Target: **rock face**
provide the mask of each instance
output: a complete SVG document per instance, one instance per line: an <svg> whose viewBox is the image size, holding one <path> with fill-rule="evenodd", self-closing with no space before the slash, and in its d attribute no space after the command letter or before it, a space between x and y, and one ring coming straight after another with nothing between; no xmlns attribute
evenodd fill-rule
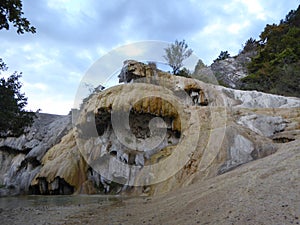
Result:
<svg viewBox="0 0 300 225"><path fill-rule="evenodd" d="M250 62L252 57L256 55L255 51L251 51L246 53L242 53L234 57L230 57L223 60L216 60L210 67L217 79L223 84L231 88L239 88L240 84L240 80L248 75L247 68L247 63L249 63Z"/></svg>
<svg viewBox="0 0 300 225"><path fill-rule="evenodd" d="M90 97L78 113L71 128L71 116L53 116L41 114L29 133L14 139L9 138L0 140L0 185L0 194L27 193L43 194L98 193L125 193L135 195L154 195L191 184L195 179L202 180L217 176L246 163L275 153L281 144L299 139L300 119L300 99L247 91L239 91L209 84L193 79L174 76L159 70L152 66L130 60L125 62L119 78L124 84L112 87Z"/></svg>
<svg viewBox="0 0 300 225"><path fill-rule="evenodd" d="M254 114L251 114L243 116L236 122L250 129L258 134L262 136L270 137L276 133L282 132L286 127L287 123L282 117L275 116L259 115Z"/></svg>
<svg viewBox="0 0 300 225"><path fill-rule="evenodd" d="M30 183L41 168L41 161L45 154L50 148L59 143L60 139L71 129L71 116L63 116L38 113L35 121L29 131L17 138L13 137L5 138L0 139L0 184L3 188L0 188L0 195L27 193L29 192Z"/></svg>

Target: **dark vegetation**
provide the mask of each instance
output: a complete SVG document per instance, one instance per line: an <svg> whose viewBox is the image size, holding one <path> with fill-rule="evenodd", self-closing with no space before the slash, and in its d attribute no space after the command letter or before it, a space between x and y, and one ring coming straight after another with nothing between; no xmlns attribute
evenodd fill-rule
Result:
<svg viewBox="0 0 300 225"><path fill-rule="evenodd" d="M24 93L21 93L21 89L22 85L19 80L22 73L15 72L6 79L4 77L0 79L0 137L13 136L18 136L24 133L25 128L29 126L33 123L35 117L35 113L26 111L24 108L27 104L27 99ZM22 0L0 0L0 30L4 29L9 30L10 28L10 24L17 28L17 34L24 34L24 32L36 33L35 27L31 26L29 21L23 16L22 5ZM7 67L4 61L0 57L0 73L7 70Z"/></svg>
<svg viewBox="0 0 300 225"><path fill-rule="evenodd" d="M22 15L24 14L22 10L23 5L21 0L0 0L0 30L3 29L9 30L10 28L10 24L17 28L17 33L20 34L24 34L24 32L29 32L34 33L36 32L36 28L32 26L30 26L30 22Z"/></svg>
<svg viewBox="0 0 300 225"><path fill-rule="evenodd" d="M253 51L253 50L257 51L256 56L252 58L251 62L248 65L249 76L242 79L242 84L241 88L247 90L255 90L283 95L300 97L300 5L297 10L293 10L289 12L284 20L281 20L279 24L266 25L265 30L260 34L258 42L252 38L247 41L242 52Z"/></svg>
<svg viewBox="0 0 300 225"><path fill-rule="evenodd" d="M13 136L18 136L24 133L24 129L29 126L33 123L35 117L35 113L26 111L24 108L27 104L27 99L24 93L21 93L21 89L22 85L19 80L21 75L16 72L6 79L2 78L0 80L0 100L1 98L0 105L0 137ZM2 70L7 68L4 63Z"/></svg>
<svg viewBox="0 0 300 225"><path fill-rule="evenodd" d="M218 57L215 61L222 60L224 60L230 57L230 53L229 55L228 51L221 51L219 56Z"/></svg>

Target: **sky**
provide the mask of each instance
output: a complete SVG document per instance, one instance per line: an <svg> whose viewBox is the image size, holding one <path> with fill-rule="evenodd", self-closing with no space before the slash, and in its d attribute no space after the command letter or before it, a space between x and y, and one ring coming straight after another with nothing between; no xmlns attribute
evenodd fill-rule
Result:
<svg viewBox="0 0 300 225"><path fill-rule="evenodd" d="M8 71L0 75L6 77L15 71L22 72L22 90L28 98L28 110L35 111L40 108L42 113L63 114L68 114L78 99L78 91L85 81L94 87L108 83L111 77L117 77L117 69L122 67L122 61L126 59L150 60L163 62L163 48L177 40L185 40L193 52L193 56L202 60L206 65L210 65L218 56L221 51L227 50L232 56L237 54L242 49L242 45L251 37L257 39L267 24L279 23L289 11L298 7L300 0L229 0L225 1L215 0L183 0L179 1L163 0L57 0L22 0L24 15L38 31L34 34L28 33L19 36L13 27L8 31L0 30L0 56L9 67ZM93 70L93 81L87 79ZM98 76L102 79L94 79Z"/></svg>

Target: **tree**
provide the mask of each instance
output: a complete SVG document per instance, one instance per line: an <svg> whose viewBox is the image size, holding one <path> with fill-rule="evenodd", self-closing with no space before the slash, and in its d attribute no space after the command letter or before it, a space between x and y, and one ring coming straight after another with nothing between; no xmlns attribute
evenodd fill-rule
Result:
<svg viewBox="0 0 300 225"><path fill-rule="evenodd" d="M13 136L19 136L24 132L25 128L31 125L36 117L35 113L26 111L24 108L27 104L27 99L24 93L22 94L20 91L22 85L19 80L21 73L19 74L16 72L6 79L2 78L0 80L0 137ZM36 33L36 27L30 26L30 22L24 17L21 16L23 15L22 6L23 6L21 0L0 0L0 30L4 29L9 30L10 28L9 23L13 23L13 26L17 28L17 33L22 34L26 32ZM0 57L0 73L8 69L6 65Z"/></svg>
<svg viewBox="0 0 300 225"><path fill-rule="evenodd" d="M197 74L197 72L206 67L206 66L201 59L199 59L196 65L194 70L194 74Z"/></svg>
<svg viewBox="0 0 300 225"><path fill-rule="evenodd" d="M32 124L35 117L35 113L26 111L24 108L27 104L27 99L24 93L21 93L20 88L21 90L22 85L19 80L21 73L19 74L16 72L6 79L3 78L0 79L0 100L1 98L0 105L0 137L13 136L17 136L21 135L24 131L24 129ZM8 69L5 64L1 59L1 67L0 71L4 71Z"/></svg>
<svg viewBox="0 0 300 225"><path fill-rule="evenodd" d="M217 59L215 60L217 61L226 59L230 57L230 53L229 55L228 51L221 51L221 52Z"/></svg>
<svg viewBox="0 0 300 225"><path fill-rule="evenodd" d="M164 58L168 63L172 69L173 70L173 74L176 75L179 71L180 69L183 65L183 61L189 57L190 57L193 51L190 49L188 49L188 45L185 42L185 40L179 42L177 39L174 44L169 45L168 47L164 49L166 54L166 55L163 56Z"/></svg>
<svg viewBox="0 0 300 225"><path fill-rule="evenodd" d="M268 23L260 35L260 39L257 43L257 55L251 59L251 61L247 66L249 75L241 80L241 88L243 89L250 90L255 89L255 90L278 94L300 97L300 90L299 86L300 82L300 24L300 5L297 10L293 10L289 12L285 19L281 21L278 25L274 24L270 25Z"/></svg>
<svg viewBox="0 0 300 225"><path fill-rule="evenodd" d="M242 51L242 53L252 52L253 51L257 51L258 47L258 43L255 39L251 38L246 41Z"/></svg>
<svg viewBox="0 0 300 225"><path fill-rule="evenodd" d="M4 29L9 30L10 26L9 23L10 23L14 24L12 25L17 28L17 32L18 34L22 34L25 32L29 32L34 33L36 32L36 28L32 26L30 26L30 22L24 17L23 16L22 6L22 1L20 0L0 0L0 30L4 28Z"/></svg>

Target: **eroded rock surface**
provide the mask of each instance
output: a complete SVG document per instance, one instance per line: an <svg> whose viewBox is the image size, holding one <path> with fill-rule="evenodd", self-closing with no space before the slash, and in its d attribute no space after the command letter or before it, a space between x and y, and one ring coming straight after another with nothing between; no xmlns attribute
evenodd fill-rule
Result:
<svg viewBox="0 0 300 225"><path fill-rule="evenodd" d="M299 139L300 121L300 99L247 91L234 90L202 82L198 80L170 75L157 69L153 66L130 60L125 62L119 78L124 84L112 87L90 97L77 114L74 127L70 128L70 116L54 117L37 130L33 127L29 133L16 139L11 138L0 140L0 180L8 190L9 185L18 186L17 193L30 191L37 194L104 193L125 193L135 195L156 195L191 184L195 179L204 180L225 173L251 161L273 154L283 143Z"/></svg>
<svg viewBox="0 0 300 225"><path fill-rule="evenodd" d="M256 55L256 51L252 51L245 53L241 53L234 57L229 57L223 60L216 60L210 67L214 74L221 83L231 88L239 88L240 86L240 80L245 77L248 76L247 65L251 60L252 57Z"/></svg>
<svg viewBox="0 0 300 225"><path fill-rule="evenodd" d="M15 137L1 138L0 141L0 184L3 188L0 188L0 196L10 194L28 193L30 184L33 179L40 169L41 167L41 161L45 154L50 148L59 143L60 139L71 129L71 115L63 116L39 113L38 114L31 128L24 134L19 137Z"/></svg>

